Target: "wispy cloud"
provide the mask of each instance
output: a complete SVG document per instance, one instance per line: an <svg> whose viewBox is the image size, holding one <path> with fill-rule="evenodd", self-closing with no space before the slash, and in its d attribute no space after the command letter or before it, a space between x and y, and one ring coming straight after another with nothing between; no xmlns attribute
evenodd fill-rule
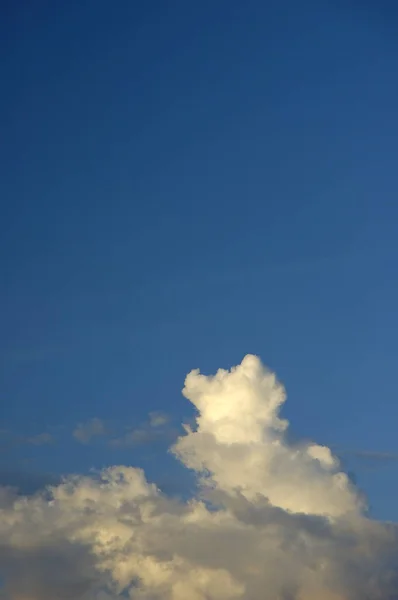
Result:
<svg viewBox="0 0 398 600"><path fill-rule="evenodd" d="M112 447L121 447L143 445L160 442L171 443L176 440L181 431L172 424L170 416L163 412L156 411L148 413L148 419L137 427L133 427L127 430L123 435L115 437L109 442Z"/></svg>
<svg viewBox="0 0 398 600"><path fill-rule="evenodd" d="M84 423L79 423L74 430L72 434L75 439L79 442L83 444L87 444L94 438L104 436L108 434L107 427L106 429L105 424L100 418L93 418L88 421Z"/></svg>
<svg viewBox="0 0 398 600"><path fill-rule="evenodd" d="M39 446L47 445L55 443L55 438L51 433L45 432L31 436L22 434L8 430L0 430L0 441L3 445L10 446L28 445Z"/></svg>
<svg viewBox="0 0 398 600"><path fill-rule="evenodd" d="M386 451L383 451L358 449L342 450L336 449L336 453L345 461L350 462L355 462L358 468L373 469L371 470L382 468L396 464L398 464L398 453Z"/></svg>
<svg viewBox="0 0 398 600"><path fill-rule="evenodd" d="M170 421L170 416L163 412L159 411L154 411L149 413L149 425L154 428L161 427L167 425Z"/></svg>
<svg viewBox="0 0 398 600"><path fill-rule="evenodd" d="M353 450L349 453L357 458L363 459L367 459L384 462L398 461L398 453L390 452L386 452L370 450Z"/></svg>
<svg viewBox="0 0 398 600"><path fill-rule="evenodd" d="M42 433L37 435L29 437L26 439L26 443L37 446L46 445L54 443L55 439L53 435L48 433Z"/></svg>
<svg viewBox="0 0 398 600"><path fill-rule="evenodd" d="M26 464L14 464L14 461L6 461L0 463L0 489L1 491L1 486L15 488L19 493L28 495L33 494L49 485L60 484L61 477L50 473L33 470L31 464L29 468Z"/></svg>
<svg viewBox="0 0 398 600"><path fill-rule="evenodd" d="M96 417L91 419L86 422L78 424L72 433L73 437L81 444L88 444L96 438L101 438L114 448L121 447L144 445L159 442L164 442L171 443L176 440L181 431L172 425L171 419L169 415L162 411L150 411L145 421L136 426L126 427L120 433L116 432L119 428L113 424L112 428L103 420Z"/></svg>
<svg viewBox="0 0 398 600"><path fill-rule="evenodd" d="M161 442L167 443L171 443L176 440L178 436L181 432L175 428L159 429L161 428L154 429L142 426L127 432L123 436L111 439L109 443L111 447L120 447L144 445Z"/></svg>

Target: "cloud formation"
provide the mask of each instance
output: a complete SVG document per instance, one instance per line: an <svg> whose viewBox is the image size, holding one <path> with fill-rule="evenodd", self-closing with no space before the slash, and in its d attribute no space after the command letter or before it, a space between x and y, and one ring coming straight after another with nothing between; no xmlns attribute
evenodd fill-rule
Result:
<svg viewBox="0 0 398 600"><path fill-rule="evenodd" d="M55 438L51 433L45 432L38 434L30 436L17 433L12 431L6 430L0 430L0 444L7 446L16 446L25 445L40 446L53 444L55 442Z"/></svg>
<svg viewBox="0 0 398 600"><path fill-rule="evenodd" d="M54 443L54 436L48 433L43 433L27 438L27 443L38 446L51 444Z"/></svg>
<svg viewBox="0 0 398 600"><path fill-rule="evenodd" d="M156 427L154 428L161 427L167 425L170 421L170 416L165 413L161 411L153 411L149 413L149 425L152 427Z"/></svg>
<svg viewBox="0 0 398 600"><path fill-rule="evenodd" d="M398 454L393 452L365 450L340 450L339 452L340 456L350 458L361 462L365 466L369 468L379 468L384 466L393 465L398 462Z"/></svg>
<svg viewBox="0 0 398 600"><path fill-rule="evenodd" d="M115 448L145 445L160 442L164 442L169 444L174 443L182 431L172 425L170 417L166 413L158 411L148 413L148 419L137 427L133 427L129 429L122 435L114 438L109 441L110 445Z"/></svg>
<svg viewBox="0 0 398 600"><path fill-rule="evenodd" d="M73 437L82 444L86 444L90 442L93 438L102 436L106 435L107 431L104 423L101 419L97 418L93 418L85 423L79 423L76 427L73 432Z"/></svg>
<svg viewBox="0 0 398 600"><path fill-rule="evenodd" d="M0 546L1 575L5 582L4 600L111 600L119 597L146 600L396 600L398 556L396 525L373 521L367 517L364 500L340 468L338 461L327 447L314 444L289 445L285 434L289 424L278 415L285 398L285 391L274 375L263 367L257 357L249 355L232 371L220 370L212 378L193 371L187 376L183 394L197 409L196 428L188 427L171 450L182 463L198 474L198 494L185 503L167 498L136 468L121 466L105 469L96 476L70 476L61 483L29 497L18 496L9 488L1 492Z"/></svg>

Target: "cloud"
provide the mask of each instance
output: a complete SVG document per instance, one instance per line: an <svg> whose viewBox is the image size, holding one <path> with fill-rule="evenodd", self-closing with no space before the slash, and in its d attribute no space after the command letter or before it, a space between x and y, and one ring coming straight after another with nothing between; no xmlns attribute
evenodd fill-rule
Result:
<svg viewBox="0 0 398 600"><path fill-rule="evenodd" d="M46 445L54 443L54 436L48 433L42 433L37 435L30 437L26 439L26 443L37 446Z"/></svg>
<svg viewBox="0 0 398 600"><path fill-rule="evenodd" d="M212 378L193 371L187 376L183 394L198 410L195 428L186 427L185 434L178 438L172 449L175 456L198 476L197 494L186 502L168 498L147 480L140 469L118 465L91 476L71 476L35 495L22 497L5 488L0 496L2 515L0 522L0 565L7 600L113 600L119 597L143 600L397 600L398 537L396 525L369 520L363 498L340 468L339 463L328 448L314 443L290 444L286 435L288 422L280 418L279 411L285 400L285 391L274 375L263 367L258 358L250 355L230 371L220 370Z"/></svg>
<svg viewBox="0 0 398 600"><path fill-rule="evenodd" d="M398 460L398 454L391 452L385 452L370 450L353 450L347 451L345 453L359 459L372 461L384 463L397 462Z"/></svg>
<svg viewBox="0 0 398 600"><path fill-rule="evenodd" d="M384 451L347 449L335 448L336 453L346 465L350 465L355 471L372 470L380 470L381 468L392 467L396 466L398 462L398 454L393 452Z"/></svg>
<svg viewBox="0 0 398 600"><path fill-rule="evenodd" d="M125 433L110 437L113 431L107 427L104 421L98 418L93 418L85 423L79 423L72 434L77 441L83 444L87 444L97 437L107 437L109 445L115 448L142 445L159 442L166 442L170 444L175 441L181 432L171 425L171 419L166 413L159 411L153 411L148 414L148 419L138 426L125 429Z"/></svg>
<svg viewBox="0 0 398 600"><path fill-rule="evenodd" d="M170 417L165 413L156 411L148 413L148 419L137 427L129 429L124 435L110 439L110 445L114 447L123 447L144 445L153 443L164 442L170 444L175 442L181 431L172 425Z"/></svg>
<svg viewBox="0 0 398 600"><path fill-rule="evenodd" d="M45 432L31 436L22 435L8 430L0 430L0 441L3 445L8 446L13 446L28 445L39 446L52 444L55 442L55 438L51 433Z"/></svg>
<svg viewBox="0 0 398 600"><path fill-rule="evenodd" d="M94 437L98 437L106 435L107 431L104 423L101 419L97 418L93 418L85 423L79 423L73 432L73 436L79 443L85 444L89 443Z"/></svg>
<svg viewBox="0 0 398 600"><path fill-rule="evenodd" d="M155 428L160 427L166 425L170 422L170 417L166 413L159 411L154 411L149 413L149 424L150 426Z"/></svg>
<svg viewBox="0 0 398 600"><path fill-rule="evenodd" d="M51 484L54 485L60 481L60 477L50 473L35 471L21 465L16 465L10 464L10 460L8 457L7 464L0 463L0 489L5 488L13 488L24 494L32 494L37 492L44 487Z"/></svg>

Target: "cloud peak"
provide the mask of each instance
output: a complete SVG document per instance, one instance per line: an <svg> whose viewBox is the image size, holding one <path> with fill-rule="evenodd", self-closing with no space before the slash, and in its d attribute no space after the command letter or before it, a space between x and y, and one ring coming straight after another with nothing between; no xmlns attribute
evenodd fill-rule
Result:
<svg viewBox="0 0 398 600"><path fill-rule="evenodd" d="M313 443L294 446L287 445L284 435L289 423L279 418L279 411L286 398L285 390L273 373L264 368L257 357L250 355L244 358L241 364L228 371L220 369L215 376L204 376L196 369L187 376L183 393L198 409L197 428L178 440L173 449L176 456L187 466L207 475L201 480L231 493L238 490L250 500L261 494L273 504L289 511L323 515L331 517L358 510L361 502L345 474L339 471L339 463L328 448Z"/></svg>

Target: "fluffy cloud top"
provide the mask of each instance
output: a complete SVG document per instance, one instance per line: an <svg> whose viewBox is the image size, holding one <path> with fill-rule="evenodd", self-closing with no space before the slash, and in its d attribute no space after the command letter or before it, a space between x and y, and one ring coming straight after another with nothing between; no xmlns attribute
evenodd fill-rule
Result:
<svg viewBox="0 0 398 600"><path fill-rule="evenodd" d="M382 600L398 599L397 573L398 561L396 526L369 520L361 498L328 448L314 444L289 445L285 435L288 423L280 418L279 411L285 399L284 389L273 374L264 369L257 357L247 355L240 365L229 371L221 370L212 378L193 371L187 376L183 393L198 410L195 429L186 427L186 434L178 439L172 450L185 466L198 472L198 495L185 503L166 498L153 484L148 483L142 470L129 467L113 467L91 477L70 477L34 496L22 497L5 488L0 495L0 563L5 584L2 598L9 600L109 600L120 597L144 600Z"/></svg>
<svg viewBox="0 0 398 600"><path fill-rule="evenodd" d="M240 365L230 371L219 370L215 377L207 377L194 370L187 376L183 393L199 410L197 432L187 431L187 435L177 442L174 452L186 465L200 472L206 471L205 481L232 495L238 489L250 501L261 495L267 497L271 504L290 511L316 515L335 516L358 510L361 503L355 491L351 486L346 475L338 471L338 462L327 447L312 444L293 448L287 445L283 435L289 423L279 418L279 411L286 398L285 391L274 375L264 369L257 357L247 355Z"/></svg>

